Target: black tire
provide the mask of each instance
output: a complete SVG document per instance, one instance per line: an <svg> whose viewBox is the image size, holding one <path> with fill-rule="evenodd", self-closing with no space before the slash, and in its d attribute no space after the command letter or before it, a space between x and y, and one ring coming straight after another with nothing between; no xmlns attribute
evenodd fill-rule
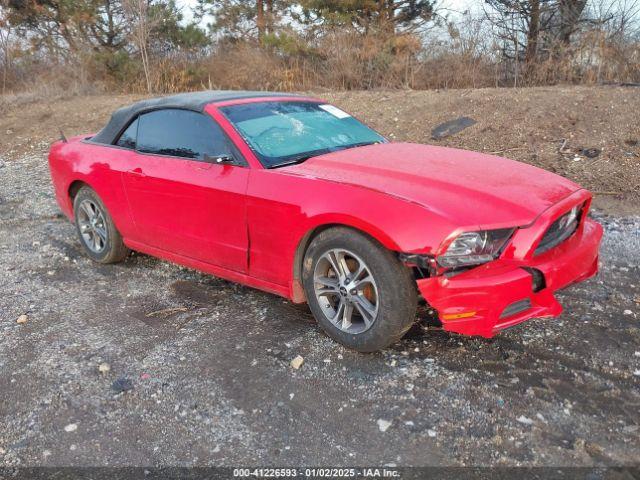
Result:
<svg viewBox="0 0 640 480"><path fill-rule="evenodd" d="M373 352L386 347L401 339L415 321L417 305L417 291L410 270L403 265L393 253L371 238L350 228L337 227L323 231L314 238L306 251L302 270L303 284L310 309L321 327L329 337L349 348L362 352ZM320 285L314 279L314 272L322 269L322 265L328 266L328 275L334 275L327 256L331 251L346 251L351 252L361 259L375 282L375 303L377 307L375 316L369 327L364 326L362 310L358 308L354 309L355 319L360 318L364 331L355 333L341 329L325 315L321 301L326 309L337 312L339 308L335 305L342 300L332 292L333 300L328 302L334 305L327 305L326 295L317 298L315 287ZM358 263L356 263L352 270L358 270ZM335 276L332 281L340 283ZM343 290L339 295L347 295Z"/></svg>
<svg viewBox="0 0 640 480"><path fill-rule="evenodd" d="M99 263L106 264L119 262L125 259L131 251L124 245L123 240L103 202L93 189L87 186L80 188L73 200L73 206L76 229L80 242L88 256L93 260ZM99 242L99 247L96 247L94 242L85 238L81 232L82 224L86 224L88 219L86 205L93 205L101 215L97 215L101 220L97 224L104 235L104 240L101 236ZM94 238L90 233L86 233L90 238ZM98 235L94 231L92 235Z"/></svg>

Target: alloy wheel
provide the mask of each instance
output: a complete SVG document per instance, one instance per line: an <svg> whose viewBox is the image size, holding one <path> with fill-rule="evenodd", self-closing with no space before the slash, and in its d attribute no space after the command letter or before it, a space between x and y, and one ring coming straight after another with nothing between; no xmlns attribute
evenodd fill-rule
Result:
<svg viewBox="0 0 640 480"><path fill-rule="evenodd" d="M80 203L78 213L78 225L81 236L86 246L94 253L100 253L106 248L108 235L104 213L96 203L90 200L86 199Z"/></svg>
<svg viewBox="0 0 640 480"><path fill-rule="evenodd" d="M379 305L378 298L378 292L375 280L368 266L359 256L345 249L333 249L324 253L317 261L314 270L314 292L324 315L334 326L347 333L358 334L370 329L376 319Z"/></svg>

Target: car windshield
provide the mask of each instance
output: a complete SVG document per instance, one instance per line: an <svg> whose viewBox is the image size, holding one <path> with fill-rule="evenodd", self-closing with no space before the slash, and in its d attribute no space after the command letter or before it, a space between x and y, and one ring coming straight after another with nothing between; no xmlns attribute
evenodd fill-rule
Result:
<svg viewBox="0 0 640 480"><path fill-rule="evenodd" d="M220 108L224 114L244 138L266 168L272 168L301 162L311 157L334 151L366 145L387 142L383 137L348 114L334 106L320 103L290 101L288 102L265 102L234 105Z"/></svg>

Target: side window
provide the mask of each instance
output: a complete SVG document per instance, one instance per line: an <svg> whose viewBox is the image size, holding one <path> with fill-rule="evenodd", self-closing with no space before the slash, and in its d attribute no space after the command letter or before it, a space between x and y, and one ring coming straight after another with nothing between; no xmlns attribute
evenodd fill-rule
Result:
<svg viewBox="0 0 640 480"><path fill-rule="evenodd" d="M140 116L137 139L137 150L141 152L173 156L199 160L203 160L207 157L217 157L223 155L232 155L229 142L219 126L208 116L192 111L176 109L165 109L147 113Z"/></svg>
<svg viewBox="0 0 640 480"><path fill-rule="evenodd" d="M136 141L138 125L138 118L136 118L122 134L116 143L116 145L122 147L130 149L136 149Z"/></svg>

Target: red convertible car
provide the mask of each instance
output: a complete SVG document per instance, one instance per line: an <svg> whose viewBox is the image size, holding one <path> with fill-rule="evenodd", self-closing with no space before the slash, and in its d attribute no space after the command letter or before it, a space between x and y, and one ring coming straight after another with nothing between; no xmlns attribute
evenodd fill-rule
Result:
<svg viewBox="0 0 640 480"><path fill-rule="evenodd" d="M401 338L414 322L420 296L435 310L444 330L487 337L532 317L556 317L563 309L554 297L555 291L596 274L602 227L587 216L592 194L567 179L525 164L485 154L426 145L390 142L344 111L316 98L278 93L219 91L191 93L143 101L116 111L100 133L63 139L52 146L49 161L56 197L64 213L74 222L87 255L99 263L121 262L132 249L286 297L295 302L307 302L322 329L335 340L358 351L375 351Z"/></svg>

